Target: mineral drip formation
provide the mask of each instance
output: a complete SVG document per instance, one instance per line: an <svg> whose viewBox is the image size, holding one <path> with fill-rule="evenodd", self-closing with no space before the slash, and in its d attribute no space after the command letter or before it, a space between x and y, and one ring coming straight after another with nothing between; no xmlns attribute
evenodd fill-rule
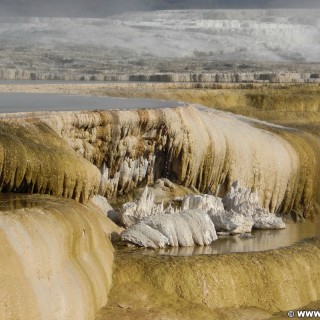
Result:
<svg viewBox="0 0 320 320"><path fill-rule="evenodd" d="M151 185L160 178L166 178L177 184L202 193L213 194L223 197L230 188L233 181L239 180L243 186L251 190L257 190L261 207L271 212L286 214L294 211L305 217L315 213L319 189L316 184L319 173L319 162L320 146L318 141L310 135L299 131L210 109L195 105L190 106L152 110L139 110L53 113L49 116L40 120L57 133L80 156L95 165L100 171L99 193L109 199L130 193L136 188ZM86 172L94 172L94 166Z"/></svg>
<svg viewBox="0 0 320 320"><path fill-rule="evenodd" d="M135 188L150 185L160 178L166 178L179 185L208 194L216 194L221 197L229 190L233 181L239 180L243 186L251 190L258 190L261 207L271 212L286 214L294 211L304 218L313 215L317 209L316 202L320 195L316 182L319 177L320 150L319 141L312 136L303 132L221 112L194 105L189 106L152 110L147 110L60 112L33 115L21 114L14 116L4 116L0 118L0 187L3 192L16 192L43 193L72 198L85 202L93 195L98 193L110 199L132 192Z"/></svg>

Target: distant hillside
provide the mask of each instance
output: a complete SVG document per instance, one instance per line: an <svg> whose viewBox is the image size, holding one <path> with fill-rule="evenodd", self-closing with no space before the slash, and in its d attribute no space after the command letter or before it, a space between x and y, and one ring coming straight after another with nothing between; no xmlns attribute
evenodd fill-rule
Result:
<svg viewBox="0 0 320 320"><path fill-rule="evenodd" d="M139 12L122 14L103 19L65 18L0 18L0 40L1 46L28 46L32 45L43 47L75 46L124 49L139 54L148 54L165 58L190 57L207 57L219 61L260 61L320 62L320 10L172 10L168 11Z"/></svg>
<svg viewBox="0 0 320 320"><path fill-rule="evenodd" d="M57 0L53 1L49 0L2 0L0 6L0 16L26 16L69 17L84 17L91 18L104 17L123 12L136 11L171 10L194 9L250 9L299 8L319 8L319 0L266 0L217 0L123 0L119 1L111 0Z"/></svg>

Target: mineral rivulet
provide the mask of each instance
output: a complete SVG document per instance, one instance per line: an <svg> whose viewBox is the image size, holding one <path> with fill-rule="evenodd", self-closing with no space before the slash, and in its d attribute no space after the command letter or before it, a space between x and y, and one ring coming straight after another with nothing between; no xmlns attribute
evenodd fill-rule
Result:
<svg viewBox="0 0 320 320"><path fill-rule="evenodd" d="M230 191L225 195L223 199L210 195L190 195L183 198L181 209L176 212L170 206L169 208L173 210L164 209L163 204L157 205L153 203L153 199L152 192L146 188L139 200L123 205L120 211L122 220L129 228L121 234L122 240L136 244L139 246L155 248L162 248L166 246L181 246L208 245L217 239L216 230L233 234L242 233L250 233L252 228L261 229L284 229L285 225L281 218L260 207L258 195L246 188L240 186L240 183L237 181L232 184Z"/></svg>

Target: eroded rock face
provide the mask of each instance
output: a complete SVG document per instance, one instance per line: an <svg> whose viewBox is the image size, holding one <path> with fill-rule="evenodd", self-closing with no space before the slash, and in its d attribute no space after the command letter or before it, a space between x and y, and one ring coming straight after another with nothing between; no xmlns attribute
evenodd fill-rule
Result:
<svg viewBox="0 0 320 320"><path fill-rule="evenodd" d="M36 120L20 118L18 115L17 119L8 117L6 118L0 118L0 191L5 192L34 193L44 193L71 198L84 203L99 190L100 176L99 169L77 153L47 125Z"/></svg>
<svg viewBox="0 0 320 320"><path fill-rule="evenodd" d="M253 120L197 106L192 106L152 110L127 110L49 113L45 117L25 114L20 114L14 117L1 117L0 144L0 166L2 170L0 184L4 191L37 192L71 197L84 202L97 192L109 199L126 194L139 187L153 185L155 181L164 177L183 187L202 193L216 194L218 190L229 190L233 181L238 180L250 190L258 190L261 206L271 212L281 211L285 214L293 209L306 217L312 209L312 201L317 198L319 192L315 183L319 169L318 155L320 148L319 142L310 137L302 138L294 131L269 125L264 122L264 130L257 128Z"/></svg>
<svg viewBox="0 0 320 320"><path fill-rule="evenodd" d="M203 193L216 193L218 189L226 190L230 189L232 181L239 180L249 189L258 190L261 206L271 212L280 211L287 214L292 209L306 216L318 191L315 183L319 166L317 155L320 149L319 142L313 141L312 149L300 139L295 132L285 128L275 128L264 124L264 130L258 129L252 120L198 106L189 106L155 110L143 110L75 112L51 113L44 117L27 114L12 118L1 117L0 144L0 166L2 170L0 185L5 191L37 192L72 197L84 202L97 192L109 199L126 194L138 187L149 185L162 178L168 178L176 184ZM274 133L275 129L280 130L286 138ZM20 151L17 155L17 145Z"/></svg>

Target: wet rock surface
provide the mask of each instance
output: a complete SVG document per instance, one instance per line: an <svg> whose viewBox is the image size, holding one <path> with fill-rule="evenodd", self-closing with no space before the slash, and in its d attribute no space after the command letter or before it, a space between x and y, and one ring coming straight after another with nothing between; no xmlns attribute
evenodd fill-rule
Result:
<svg viewBox="0 0 320 320"><path fill-rule="evenodd" d="M1 264L0 281L1 285L0 296L0 319L31 319L35 320L46 319L54 320L59 319L67 319L82 320L93 319L97 310L106 304L112 280L113 248L108 236L113 231L118 231L117 227L95 206L85 206L73 200L45 195L12 194L11 196L1 194L0 200L0 244Z"/></svg>

